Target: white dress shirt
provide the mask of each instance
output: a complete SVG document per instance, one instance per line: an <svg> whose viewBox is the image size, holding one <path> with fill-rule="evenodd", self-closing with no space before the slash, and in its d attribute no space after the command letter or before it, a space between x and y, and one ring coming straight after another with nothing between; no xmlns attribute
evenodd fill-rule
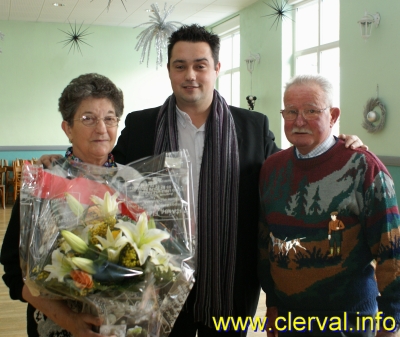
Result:
<svg viewBox="0 0 400 337"><path fill-rule="evenodd" d="M198 190L199 182L199 178L202 160L204 144L205 134L205 123L199 129L193 124L191 119L189 115L176 107L177 117L178 138L179 144L179 149L187 149L189 153L192 164L193 185L194 193L194 198L196 213L197 215Z"/></svg>

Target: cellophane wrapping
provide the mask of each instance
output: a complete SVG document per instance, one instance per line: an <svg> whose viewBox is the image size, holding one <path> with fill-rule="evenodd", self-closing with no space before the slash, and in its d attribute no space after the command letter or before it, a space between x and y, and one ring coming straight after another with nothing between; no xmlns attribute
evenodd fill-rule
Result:
<svg viewBox="0 0 400 337"><path fill-rule="evenodd" d="M90 165L63 158L57 161L48 169L26 163L23 170L23 182L20 194L20 259L24 280L33 295L66 300L76 310L100 316L104 322L98 331L104 335L131 336L168 336L194 282L196 225L194 212L191 164L187 151L183 150L150 157L116 168L108 168Z"/></svg>

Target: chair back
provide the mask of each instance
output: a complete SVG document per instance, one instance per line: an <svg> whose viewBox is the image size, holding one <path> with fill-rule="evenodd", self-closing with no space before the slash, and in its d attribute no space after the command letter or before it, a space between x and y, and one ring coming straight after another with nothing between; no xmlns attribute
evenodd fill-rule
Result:
<svg viewBox="0 0 400 337"><path fill-rule="evenodd" d="M5 167L0 167L0 188L1 204L2 202L3 209L5 209L6 197L6 192L4 180L4 176L7 170L7 168Z"/></svg>
<svg viewBox="0 0 400 337"><path fill-rule="evenodd" d="M13 164L13 167L18 166L22 166L23 164L23 160L21 159L15 159L12 164Z"/></svg>
<svg viewBox="0 0 400 337"><path fill-rule="evenodd" d="M0 185L5 185L5 175L7 171L7 168L2 166L0 168Z"/></svg>
<svg viewBox="0 0 400 337"><path fill-rule="evenodd" d="M16 165L14 166L13 167L13 196L14 202L15 202L20 191L20 190L22 183L22 165Z"/></svg>

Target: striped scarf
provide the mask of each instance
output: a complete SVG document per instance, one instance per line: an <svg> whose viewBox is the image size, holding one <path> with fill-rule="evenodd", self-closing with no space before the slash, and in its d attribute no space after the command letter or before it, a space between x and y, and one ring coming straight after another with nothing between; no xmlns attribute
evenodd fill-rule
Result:
<svg viewBox="0 0 400 337"><path fill-rule="evenodd" d="M237 232L239 176L239 154L234 121L227 104L220 94L215 90L211 111L206 122L204 147L199 182L197 233L197 262L194 315L195 321L200 321L213 328L213 318L233 316L233 289L235 269ZM175 96L171 95L161 108L157 118L155 144L155 154L179 150Z"/></svg>

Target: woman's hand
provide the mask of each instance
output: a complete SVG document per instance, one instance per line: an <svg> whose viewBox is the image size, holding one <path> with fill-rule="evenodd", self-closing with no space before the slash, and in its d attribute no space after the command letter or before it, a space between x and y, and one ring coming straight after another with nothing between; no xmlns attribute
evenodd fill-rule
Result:
<svg viewBox="0 0 400 337"><path fill-rule="evenodd" d="M42 165L45 167L50 167L52 166L52 162L60 158L62 158L62 156L57 154L53 154L49 155L42 155L39 159L37 163L38 165Z"/></svg>
<svg viewBox="0 0 400 337"><path fill-rule="evenodd" d="M278 332L275 327L275 322L278 316L278 311L277 307L268 307L267 310L266 317L267 315L267 320L266 329L267 337L278 337Z"/></svg>
<svg viewBox="0 0 400 337"><path fill-rule="evenodd" d="M22 295L24 299L54 322L64 329L68 331L75 337L107 337L98 333L94 332L92 328L95 326L100 326L102 322L100 318L89 314L77 313L71 310L63 300L55 300L32 295L28 287L24 284Z"/></svg>

